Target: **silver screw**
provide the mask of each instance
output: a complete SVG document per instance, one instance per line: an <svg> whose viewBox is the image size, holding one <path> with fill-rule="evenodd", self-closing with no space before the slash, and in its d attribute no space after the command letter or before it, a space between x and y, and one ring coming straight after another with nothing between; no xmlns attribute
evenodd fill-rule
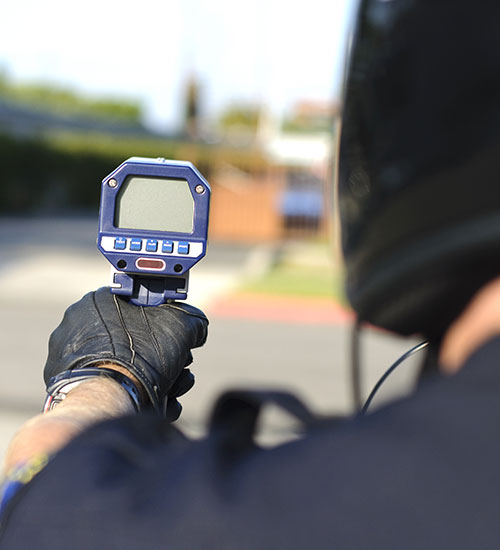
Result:
<svg viewBox="0 0 500 550"><path fill-rule="evenodd" d="M196 194L203 194L205 191L205 189L203 185L200 184L195 187Z"/></svg>
<svg viewBox="0 0 500 550"><path fill-rule="evenodd" d="M113 178L109 180L108 181L108 185L112 188L116 188L118 184L117 180Z"/></svg>

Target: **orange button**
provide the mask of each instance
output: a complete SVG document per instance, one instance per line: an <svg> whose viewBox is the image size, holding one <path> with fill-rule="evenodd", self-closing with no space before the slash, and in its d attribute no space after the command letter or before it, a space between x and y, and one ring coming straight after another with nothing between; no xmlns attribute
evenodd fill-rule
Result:
<svg viewBox="0 0 500 550"><path fill-rule="evenodd" d="M163 271L166 265L164 260L159 259L143 258L139 258L136 262L136 266L138 269L149 270L154 270Z"/></svg>

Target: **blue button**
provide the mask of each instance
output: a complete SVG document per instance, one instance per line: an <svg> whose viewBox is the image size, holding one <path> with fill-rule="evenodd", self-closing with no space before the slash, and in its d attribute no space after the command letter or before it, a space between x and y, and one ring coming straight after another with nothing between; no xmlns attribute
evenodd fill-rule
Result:
<svg viewBox="0 0 500 550"><path fill-rule="evenodd" d="M142 239L131 239L130 248L131 251L140 251L142 248Z"/></svg>
<svg viewBox="0 0 500 550"><path fill-rule="evenodd" d="M114 249L119 250L124 250L126 249L127 239L126 239L123 237L117 237L116 239L115 237Z"/></svg>
<svg viewBox="0 0 500 550"><path fill-rule="evenodd" d="M158 248L158 241L155 239L148 239L146 242L146 251L151 252L156 252Z"/></svg>
<svg viewBox="0 0 500 550"><path fill-rule="evenodd" d="M165 253L172 253L173 251L173 241L169 241L169 240L167 241L163 241L162 246L162 252Z"/></svg>
<svg viewBox="0 0 500 550"><path fill-rule="evenodd" d="M189 246L190 246L188 242L179 242L178 247L178 253L181 254L189 254Z"/></svg>

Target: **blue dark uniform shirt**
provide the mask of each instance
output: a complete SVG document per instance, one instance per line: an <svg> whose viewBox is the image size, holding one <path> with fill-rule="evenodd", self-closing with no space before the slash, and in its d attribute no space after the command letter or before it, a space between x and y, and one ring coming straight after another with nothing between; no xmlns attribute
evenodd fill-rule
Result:
<svg viewBox="0 0 500 550"><path fill-rule="evenodd" d="M268 450L253 447L235 456L221 448L215 435L192 442L159 420L141 415L105 422L83 433L57 455L13 500L4 520L0 549L86 550L90 548L149 549L344 549L475 549L498 548L500 544L500 338L490 341L473 355L458 375L439 377L421 386L415 394L367 416L337 425L322 423L302 439Z"/></svg>

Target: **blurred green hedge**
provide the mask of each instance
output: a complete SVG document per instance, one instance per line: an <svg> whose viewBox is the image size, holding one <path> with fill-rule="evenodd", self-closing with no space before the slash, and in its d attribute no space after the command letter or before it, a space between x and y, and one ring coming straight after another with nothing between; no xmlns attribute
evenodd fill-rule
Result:
<svg viewBox="0 0 500 550"><path fill-rule="evenodd" d="M208 180L217 168L226 165L232 165L243 171L254 172L267 169L267 162L259 151L248 149L233 149L207 144L148 138L134 138L119 136L67 133L57 132L38 138L23 139L0 134L0 215L72 213L80 211L94 211L98 208L101 180L122 162L132 156L161 157L176 160L187 160L192 161Z"/></svg>
<svg viewBox="0 0 500 550"><path fill-rule="evenodd" d="M76 154L61 149L41 140L31 139L15 139L0 134L0 214L34 213L38 214L80 210L95 210L99 200L99 182L122 158L117 155L104 155L89 151L82 151Z"/></svg>

